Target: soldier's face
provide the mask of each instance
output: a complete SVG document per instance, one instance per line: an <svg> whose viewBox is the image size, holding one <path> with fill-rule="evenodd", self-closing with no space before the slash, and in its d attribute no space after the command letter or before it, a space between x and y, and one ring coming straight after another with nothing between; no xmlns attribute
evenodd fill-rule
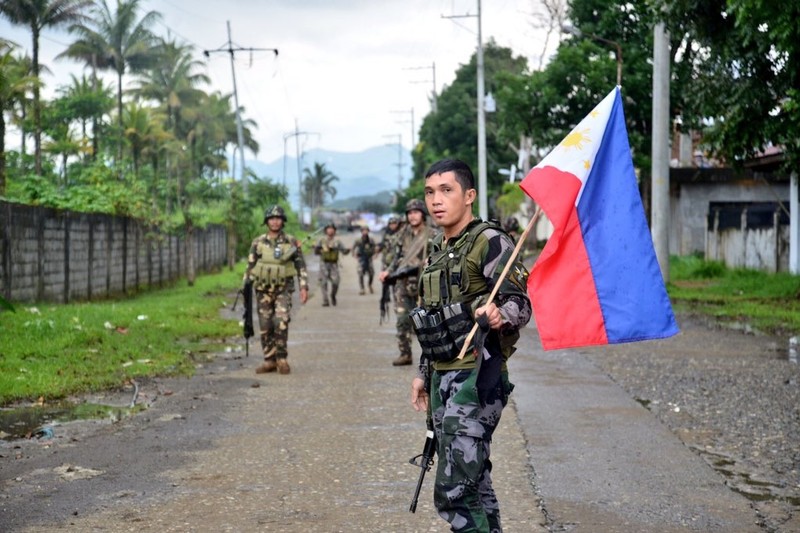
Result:
<svg viewBox="0 0 800 533"><path fill-rule="evenodd" d="M416 210L412 210L407 213L407 218L408 222L411 227L415 228L421 225L424 220L424 214L420 211Z"/></svg>
<svg viewBox="0 0 800 533"><path fill-rule="evenodd" d="M328 237L332 237L335 233L336 230L334 228L330 227L329 227L325 229L325 233Z"/></svg>
<svg viewBox="0 0 800 533"><path fill-rule="evenodd" d="M458 233L472 218L472 205L476 196L476 189L464 190L461 184L456 179L454 172L449 171L441 174L435 174L428 177L425 182L425 198L427 208L437 225L445 229L445 234L449 236L449 228Z"/></svg>
<svg viewBox="0 0 800 533"><path fill-rule="evenodd" d="M267 225L270 231L275 233L279 232L282 228L284 223L281 217L271 217L267 219Z"/></svg>

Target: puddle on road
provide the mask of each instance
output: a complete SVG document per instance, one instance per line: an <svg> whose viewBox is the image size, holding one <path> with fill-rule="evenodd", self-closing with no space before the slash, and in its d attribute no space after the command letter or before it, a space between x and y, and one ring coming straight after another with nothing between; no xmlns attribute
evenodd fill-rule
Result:
<svg viewBox="0 0 800 533"><path fill-rule="evenodd" d="M780 485L763 480L756 480L748 473L735 470L736 462L730 459L716 459L711 462L714 468L728 479L727 485L733 490L753 502L776 501L788 503L797 509L800 509L800 496L796 496L792 494Z"/></svg>
<svg viewBox="0 0 800 533"><path fill-rule="evenodd" d="M108 420L115 423L147 408L141 404L131 407L122 407L90 403L82 403L60 402L58 403L8 409L0 409L0 438L7 441L31 437L46 438L52 437L52 425L62 423L80 420Z"/></svg>

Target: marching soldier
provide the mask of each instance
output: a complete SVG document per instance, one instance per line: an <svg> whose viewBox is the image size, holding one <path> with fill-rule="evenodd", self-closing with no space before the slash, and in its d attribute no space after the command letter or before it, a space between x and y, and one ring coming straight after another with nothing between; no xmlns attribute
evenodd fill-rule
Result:
<svg viewBox="0 0 800 533"><path fill-rule="evenodd" d="M264 363L255 369L258 374L277 371L281 374L290 374L290 367L287 361L288 329L292 305L292 298L295 287L294 279L296 275L299 285L301 303L305 304L308 298L308 277L300 241L282 231L287 219L283 208L277 204L264 211L264 223L269 231L253 240L248 257L248 263L243 281L251 280L255 289Z"/></svg>
<svg viewBox="0 0 800 533"><path fill-rule="evenodd" d="M369 236L369 227L361 227L361 236L354 244L352 250L354 257L358 260L357 272L360 289L359 294L364 296L365 288L364 277L368 277L368 288L371 295L373 292L373 280L374 276L373 257L376 252L377 246L374 240Z"/></svg>
<svg viewBox="0 0 800 533"><path fill-rule="evenodd" d="M397 279L394 289L397 337L400 355L391 363L395 366L412 365L412 353L411 349L412 327L409 317L409 312L417 305L418 293L418 272L424 260L427 245L433 234L432 230L425 224L426 216L425 205L421 200L412 199L407 202L406 209L406 224L398 234L395 243L394 255L389 266L382 271L379 278L382 282L386 281L390 274L406 272L403 277Z"/></svg>
<svg viewBox="0 0 800 533"><path fill-rule="evenodd" d="M319 281L323 299L322 306L326 307L330 305L336 306L337 302L336 297L340 281L338 261L340 254L348 254L350 250L344 246L340 239L336 239L336 226L332 223L328 223L324 228L325 236L320 239L314 249L316 255L320 255ZM330 283L330 293L327 291Z"/></svg>

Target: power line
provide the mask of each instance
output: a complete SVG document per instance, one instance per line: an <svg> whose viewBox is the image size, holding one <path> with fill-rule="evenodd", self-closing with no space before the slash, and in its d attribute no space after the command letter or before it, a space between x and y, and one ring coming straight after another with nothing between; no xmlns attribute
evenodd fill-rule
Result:
<svg viewBox="0 0 800 533"><path fill-rule="evenodd" d="M233 85L234 101L236 109L236 119L238 143L238 147L240 159L240 177L244 194L247 190L247 180L245 176L244 155L244 140L240 106L239 103L236 81L234 57L235 52L242 51L272 51L276 57L279 53L277 48L247 48L238 46L234 47L231 36L231 32L230 21L227 21L228 40L226 44L215 50L204 50L203 53L208 58L213 53L227 52L230 56Z"/></svg>

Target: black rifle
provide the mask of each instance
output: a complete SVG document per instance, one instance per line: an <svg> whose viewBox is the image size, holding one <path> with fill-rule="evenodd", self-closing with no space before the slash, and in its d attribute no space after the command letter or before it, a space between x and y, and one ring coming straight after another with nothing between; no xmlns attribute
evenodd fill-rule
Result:
<svg viewBox="0 0 800 533"><path fill-rule="evenodd" d="M382 324L388 316L388 305L391 300L391 287L395 285L398 280L407 278L418 274L419 270L419 266L406 266L395 271L389 274L383 282L382 291L382 296L379 305L380 313L379 324Z"/></svg>
<svg viewBox="0 0 800 533"><path fill-rule="evenodd" d="M437 443L431 417L429 413L427 420L427 425L426 438L422 454L409 459L409 463L415 465L421 469L416 487L409 510L410 512L415 513L417 506L419 496L426 472L429 472L434 463L434 455L436 451Z"/></svg>
<svg viewBox="0 0 800 533"><path fill-rule="evenodd" d="M244 285L238 292L232 308L234 311L238 302L239 296L243 296L243 335L245 339L246 357L249 357L249 340L254 334L254 330L252 314L253 297L252 282L249 278L244 284Z"/></svg>

